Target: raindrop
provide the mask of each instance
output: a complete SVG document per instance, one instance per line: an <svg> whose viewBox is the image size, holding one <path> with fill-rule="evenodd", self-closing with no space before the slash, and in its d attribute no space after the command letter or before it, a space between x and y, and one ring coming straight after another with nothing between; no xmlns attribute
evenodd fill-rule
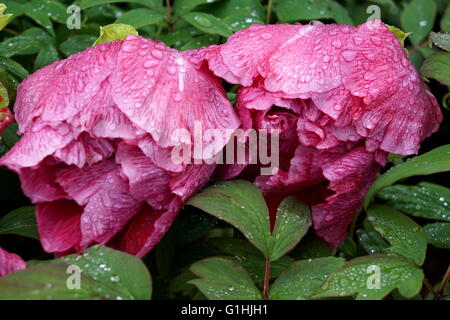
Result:
<svg viewBox="0 0 450 320"><path fill-rule="evenodd" d="M206 27L208 28L213 26L213 24L209 19L202 16L197 15L194 19L198 24L204 27Z"/></svg>
<svg viewBox="0 0 450 320"><path fill-rule="evenodd" d="M354 60L357 54L357 52L353 50L348 49L343 51L342 50L341 56L348 62L350 62Z"/></svg>

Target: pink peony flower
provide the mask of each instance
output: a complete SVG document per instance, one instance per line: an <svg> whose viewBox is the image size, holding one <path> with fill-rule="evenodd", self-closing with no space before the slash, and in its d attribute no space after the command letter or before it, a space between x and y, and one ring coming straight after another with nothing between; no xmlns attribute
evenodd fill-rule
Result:
<svg viewBox="0 0 450 320"><path fill-rule="evenodd" d="M381 166L385 165L387 153L408 155L417 153L421 141L437 130L442 117L438 104L406 56L402 46L394 35L379 21L372 21L357 27L331 24L327 25L315 22L309 25L256 25L236 33L223 45L209 47L196 54L198 59L205 59L213 72L230 83L243 85L238 94L236 107L244 128L280 129L280 166L269 176L255 175L250 166L228 166L222 173L222 178L227 179L240 175L252 179L262 189L274 208L285 195L297 194L311 204L315 231L335 249L344 241L347 227L361 205L365 193L375 178Z"/></svg>
<svg viewBox="0 0 450 320"><path fill-rule="evenodd" d="M0 277L2 277L10 273L11 273L22 270L26 268L26 264L20 257L15 254L10 253L0 248Z"/></svg>
<svg viewBox="0 0 450 320"><path fill-rule="evenodd" d="M205 184L215 169L215 165L174 163L171 157L172 149L187 142L172 134L179 128L192 133L194 121L201 121L204 128L212 128L221 130L236 129L240 124L217 78L206 68L196 64L189 54L170 49L161 43L131 35L126 40L101 44L37 71L20 85L14 110L20 130L24 134L20 141L0 160L0 164L8 167L19 174L25 194L36 204L37 221L43 249L60 255L81 250L97 243L106 244L139 256L145 255L161 238L170 226L185 200Z"/></svg>

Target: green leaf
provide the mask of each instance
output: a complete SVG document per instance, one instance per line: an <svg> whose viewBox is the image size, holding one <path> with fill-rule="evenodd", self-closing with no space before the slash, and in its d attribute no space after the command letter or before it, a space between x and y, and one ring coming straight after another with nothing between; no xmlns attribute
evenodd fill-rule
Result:
<svg viewBox="0 0 450 320"><path fill-rule="evenodd" d="M450 4L448 5L447 5L446 9L442 18L441 17L440 25L441 29L446 32L450 32Z"/></svg>
<svg viewBox="0 0 450 320"><path fill-rule="evenodd" d="M420 72L425 77L434 79L438 81L443 85L450 86L450 53L446 52L436 52L427 58L422 65Z"/></svg>
<svg viewBox="0 0 450 320"><path fill-rule="evenodd" d="M101 299L109 297L118 297L119 293L114 286L105 286L82 272L80 280L81 285L80 289L71 290L67 288L67 282L70 275L67 271L68 265L61 263L52 263L50 264L42 264L30 267L22 271L10 274L0 279L0 300L53 300L84 300Z"/></svg>
<svg viewBox="0 0 450 320"><path fill-rule="evenodd" d="M359 242L366 252L370 254L378 254L383 253L391 246L383 238L374 228L370 221L366 219L363 224L363 228L356 231L357 236Z"/></svg>
<svg viewBox="0 0 450 320"><path fill-rule="evenodd" d="M268 208L262 195L258 188L251 183L246 181L235 180L233 181L218 183L206 188L201 192L189 199L187 203L231 224L240 230L247 238L254 245L266 256L266 258L270 257L270 246L267 241L270 235L269 216Z"/></svg>
<svg viewBox="0 0 450 320"><path fill-rule="evenodd" d="M100 34L99 38L95 41L94 46L102 43L109 42L117 40L125 40L127 36L131 34L138 35L138 32L132 26L124 24L111 24L100 28Z"/></svg>
<svg viewBox="0 0 450 320"><path fill-rule="evenodd" d="M334 19L337 23L353 25L353 22L346 9L336 2L332 0L278 0L275 4L274 9L280 21L285 22L293 22L301 20Z"/></svg>
<svg viewBox="0 0 450 320"><path fill-rule="evenodd" d="M9 22L11 20L12 14L4 14L4 12L6 8L5 4L1 3L0 4L0 30L2 30Z"/></svg>
<svg viewBox="0 0 450 320"><path fill-rule="evenodd" d="M408 161L398 165L392 168L377 179L368 191L364 200L364 208L367 209L375 194L382 189L391 185L402 179L418 175L427 175L441 172L450 171L450 145L444 145L435 149L420 156L415 157Z"/></svg>
<svg viewBox="0 0 450 320"><path fill-rule="evenodd" d="M217 34L226 37L230 36L232 33L231 29L222 21L216 17L210 14L199 12L190 12L182 17L185 21L202 31L206 33L213 34Z"/></svg>
<svg viewBox="0 0 450 320"><path fill-rule="evenodd" d="M7 214L0 219L0 234L14 234L32 238L38 240L39 240L39 234L37 228L35 213L35 206L28 206L16 209Z"/></svg>
<svg viewBox="0 0 450 320"><path fill-rule="evenodd" d="M226 254L233 256L237 262L241 264L250 275L254 282L262 282L264 279L266 261L263 255L253 246L246 240L230 238L217 238L210 240L211 244ZM276 278L294 262L295 260L285 255L278 260L271 263L271 267L270 278Z"/></svg>
<svg viewBox="0 0 450 320"><path fill-rule="evenodd" d="M450 249L450 223L434 223L423 226L427 235L429 243L434 246L439 248Z"/></svg>
<svg viewBox="0 0 450 320"><path fill-rule="evenodd" d="M448 52L450 52L450 33L439 33L431 32L430 34L430 38L431 40L435 45Z"/></svg>
<svg viewBox="0 0 450 320"><path fill-rule="evenodd" d="M160 40L164 42L166 45L175 47L176 48L180 48L185 44L190 41L189 39L195 38L197 36L204 34L204 33L197 29L191 26L186 26L181 29L175 30L171 33L163 34L161 35Z"/></svg>
<svg viewBox="0 0 450 320"><path fill-rule="evenodd" d="M202 260L193 264L190 269L194 274L200 278L189 281L189 283L194 285L210 300L261 300L261 293L254 284L245 269L237 263L225 258L216 257Z"/></svg>
<svg viewBox="0 0 450 320"><path fill-rule="evenodd" d="M9 148L9 149L13 147L20 139L20 138L17 133L18 129L18 126L16 122L13 122L13 123L6 128L5 128L3 132L1 132L1 142Z"/></svg>
<svg viewBox="0 0 450 320"><path fill-rule="evenodd" d="M7 90L1 82L0 83L0 109L7 108L9 104L8 90L7 92Z"/></svg>
<svg viewBox="0 0 450 320"><path fill-rule="evenodd" d="M29 74L28 71L15 61L9 58L5 57L0 57L0 67L13 74L21 79L27 78Z"/></svg>
<svg viewBox="0 0 450 320"><path fill-rule="evenodd" d="M137 29L142 27L160 22L164 19L164 15L149 9L141 8L139 9L130 10L120 17L114 22L117 24L125 24L130 25Z"/></svg>
<svg viewBox="0 0 450 320"><path fill-rule="evenodd" d="M236 31L248 28L249 27L254 24L264 24L264 21L258 17L250 16L248 14L244 13L238 13L236 14L230 15L222 19L222 20L232 31Z"/></svg>
<svg viewBox="0 0 450 320"><path fill-rule="evenodd" d="M30 0L24 7L24 13L38 24L40 25L54 36L55 35L51 19L52 19L61 23L65 23L67 19L68 15L65 7L61 3L57 1L45 0Z"/></svg>
<svg viewBox="0 0 450 320"><path fill-rule="evenodd" d="M211 3L220 0L175 0L174 5L174 10L176 14L181 15L182 15L191 11L197 7L202 4Z"/></svg>
<svg viewBox="0 0 450 320"><path fill-rule="evenodd" d="M134 256L102 246L97 245L90 248L81 255L70 255L55 260L43 261L36 260L28 262L29 267L25 270L8 275L0 280L0 299L54 299L58 300L75 299L89 300L94 299L134 299L145 300L151 298L151 277L142 261ZM74 274L73 270L68 269L69 265L78 267L81 274L80 289L68 289L67 284L70 276Z"/></svg>
<svg viewBox="0 0 450 320"><path fill-rule="evenodd" d="M398 254L412 261L418 265L422 265L425 259L427 243L426 235L422 228L410 218L403 214L386 206L374 205L369 208L368 213L368 219L374 227L391 245L386 251Z"/></svg>
<svg viewBox="0 0 450 320"><path fill-rule="evenodd" d="M34 62L34 70L37 70L42 68L58 60L59 59L59 55L57 50L53 44L49 44L45 46L39 51L39 52Z"/></svg>
<svg viewBox="0 0 450 320"><path fill-rule="evenodd" d="M63 42L61 43L59 48L61 51L65 56L69 56L78 52L80 52L90 47L95 42L98 37L91 35L85 35L81 34L79 35L75 35L69 38Z"/></svg>
<svg viewBox="0 0 450 320"><path fill-rule="evenodd" d="M270 299L283 300L304 300L309 298L314 292L318 290L325 281L331 272L339 268L345 263L345 259L333 257L326 257L324 258L312 259L295 262L284 272L280 275L271 288L269 295Z"/></svg>
<svg viewBox="0 0 450 320"><path fill-rule="evenodd" d="M25 3L16 2L18 1L16 0L2 0L2 2L5 6L6 4L6 10L5 8L6 13L11 14L13 15L13 19L23 15L25 8Z"/></svg>
<svg viewBox="0 0 450 320"><path fill-rule="evenodd" d="M276 222L271 236L275 238L271 252L271 260L275 261L278 259L291 249L301 240L308 230L312 223L310 215L310 210L308 206L297 198L293 196L283 199L277 210Z"/></svg>
<svg viewBox="0 0 450 320"><path fill-rule="evenodd" d="M189 41L180 48L181 51L195 49L208 46L212 44L216 44L220 41L220 36L216 35L201 35L203 36L196 37Z"/></svg>
<svg viewBox="0 0 450 320"><path fill-rule="evenodd" d="M81 268L83 274L88 275L98 282L115 288L115 290L120 298L127 299L147 300L151 298L152 281L149 273L146 267L141 260L132 255L103 246L98 245L90 248L81 255L70 255L58 260L70 265L73 264Z"/></svg>
<svg viewBox="0 0 450 320"><path fill-rule="evenodd" d="M450 222L450 189L439 185L425 182L421 182L417 186L399 185L390 186L377 193L376 197L387 201L386 205L393 208L414 216L423 218L446 221Z"/></svg>
<svg viewBox="0 0 450 320"><path fill-rule="evenodd" d="M277 221L272 235L270 231L269 212L264 199L258 188L248 181L233 181L217 183L191 198L187 203L213 215L220 219L224 220L239 229L247 238L254 245L263 253L266 258L275 261L283 255L290 249L297 244L304 235L311 224L309 214L309 210L304 203L293 197L283 200L277 212Z"/></svg>
<svg viewBox="0 0 450 320"><path fill-rule="evenodd" d="M15 55L23 55L34 54L40 51L40 41L32 37L25 36L21 35L23 36L18 36L7 39L0 43L0 55L6 57L11 57Z"/></svg>
<svg viewBox="0 0 450 320"><path fill-rule="evenodd" d="M425 39L430 31L432 30L437 12L437 6L433 0L413 0L405 4L405 7L401 14L400 18L402 27L406 32L412 32L410 39L413 44L417 45Z"/></svg>
<svg viewBox="0 0 450 320"><path fill-rule="evenodd" d="M356 258L346 263L336 271L332 272L326 281L321 287L313 296L313 298L321 298L345 296L351 296L356 295L356 300L371 300L382 299L394 289L398 288L400 293L406 297L412 297L419 293L424 276L423 271L416 266L401 258L396 256L384 255L370 255ZM377 275L379 275L379 283L377 283Z"/></svg>
<svg viewBox="0 0 450 320"><path fill-rule="evenodd" d="M162 1L158 0L81 0L80 4L80 8L83 10L89 8L99 5L100 5L125 2L130 3L135 3L140 4L152 9L155 9L161 12L163 10Z"/></svg>
<svg viewBox="0 0 450 320"><path fill-rule="evenodd" d="M386 25L386 26L396 37L399 41L402 46L403 47L404 47L404 43L406 39L409 35L410 34L406 33L402 30L394 26Z"/></svg>

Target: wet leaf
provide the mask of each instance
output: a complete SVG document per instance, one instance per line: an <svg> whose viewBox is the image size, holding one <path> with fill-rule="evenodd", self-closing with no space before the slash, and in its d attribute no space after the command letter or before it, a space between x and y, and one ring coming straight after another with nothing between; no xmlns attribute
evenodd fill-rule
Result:
<svg viewBox="0 0 450 320"><path fill-rule="evenodd" d="M228 238L218 238L209 240L213 245L226 254L233 256L245 269L250 275L254 282L262 282L264 279L265 267L266 261L263 255L253 246L247 240ZM271 263L271 267L270 278L276 278L294 262L295 260L285 255L278 260Z"/></svg>
<svg viewBox="0 0 450 320"><path fill-rule="evenodd" d="M400 184L388 187L377 193L376 197L386 201L386 205L393 208L414 216L423 218L446 221L450 221L450 189L439 185L425 182L422 182L415 186L401 185Z"/></svg>
<svg viewBox="0 0 450 320"><path fill-rule="evenodd" d="M431 40L435 45L448 52L450 52L450 33L439 33L431 32L430 34L430 38Z"/></svg>
<svg viewBox="0 0 450 320"><path fill-rule="evenodd" d="M277 221L272 235L270 231L269 212L264 199L259 189L249 182L236 180L235 181L223 182L219 183L207 188L200 193L191 198L187 203L213 215L231 224L241 231L247 239L261 251L267 259L274 261L278 259L299 242L304 235L311 224L309 213L309 208L302 202L293 197L283 200L277 212Z"/></svg>
<svg viewBox="0 0 450 320"><path fill-rule="evenodd" d="M427 175L441 172L450 171L450 145L443 145L431 151L419 156L412 158L411 160L398 165L392 168L377 179L368 191L364 200L364 208L367 209L375 194L382 189L391 185L402 179L418 175Z"/></svg>
<svg viewBox="0 0 450 320"><path fill-rule="evenodd" d="M446 52L436 52L427 58L422 65L420 71L423 76L427 78L434 79L438 81L443 85L450 86L450 53Z"/></svg>
<svg viewBox="0 0 450 320"><path fill-rule="evenodd" d="M333 0L279 0L275 2L274 10L281 22L293 22L303 20L333 19L338 23L352 25L354 24L346 9Z"/></svg>
<svg viewBox="0 0 450 320"><path fill-rule="evenodd" d="M339 268L345 263L345 259L333 257L326 257L324 258L312 259L295 262L285 271L281 274L271 287L269 295L270 299L283 300L301 300L308 299L325 281L331 272Z"/></svg>
<svg viewBox="0 0 450 320"><path fill-rule="evenodd" d="M0 219L0 234L14 234L32 238L39 240L39 234L38 232L35 214L35 206L28 206L16 209L10 212L4 216Z"/></svg>
<svg viewBox="0 0 450 320"><path fill-rule="evenodd" d="M231 29L222 21L218 18L210 14L199 12L190 12L183 16L183 19L190 24L202 31L206 33L213 34L217 34L226 37L230 36L232 33Z"/></svg>
<svg viewBox="0 0 450 320"><path fill-rule="evenodd" d="M109 42L117 40L125 40L129 34L138 35L138 33L132 26L124 24L112 24L100 28L100 34L99 38L95 41L94 46L102 43Z"/></svg>
<svg viewBox="0 0 450 320"><path fill-rule="evenodd" d="M115 297L119 294L113 286L106 286L96 281L89 276L82 273L80 275L80 281L81 285L80 289L69 289L67 285L68 278L72 275L67 272L68 265L61 263L52 263L50 264L43 264L32 266L22 271L10 274L0 279L0 300L54 300L94 300L104 299L108 296Z"/></svg>
<svg viewBox="0 0 450 320"><path fill-rule="evenodd" d="M391 245L386 251L398 254L412 261L418 265L422 265L425 259L427 243L426 235L422 228L410 218L403 214L386 206L374 205L369 208L368 213L368 219L374 227Z"/></svg>
<svg viewBox="0 0 450 320"><path fill-rule="evenodd" d="M275 239L271 249L271 260L275 261L278 259L291 249L301 240L308 230L312 223L310 215L310 209L306 204L295 197L292 196L284 199L279 206L277 210L276 221L272 235Z"/></svg>
<svg viewBox="0 0 450 320"><path fill-rule="evenodd" d="M114 22L117 24L126 24L131 26L137 29L148 25L155 24L160 22L164 19L164 15L155 11L143 8L138 9L130 10L120 17Z"/></svg>
<svg viewBox="0 0 450 320"><path fill-rule="evenodd" d="M111 300L119 298L128 299L148 300L151 296L152 283L150 275L147 269L140 259L126 253L108 248L104 246L97 245L85 250L82 255L70 255L56 260L70 265L72 264L78 266L82 271L82 273L91 277L96 281L103 284L114 287L117 293L116 297L110 296Z"/></svg>
<svg viewBox="0 0 450 320"><path fill-rule="evenodd" d="M194 285L210 300L261 300L261 293L254 284L249 275L242 266L232 260L224 258L217 257L215 258L210 258L199 261L192 265L190 269L198 278L188 282Z"/></svg>
<svg viewBox="0 0 450 320"><path fill-rule="evenodd" d="M412 297L419 293L422 286L422 281L424 277L423 271L413 264L400 257L382 254L384 255L373 255L356 258L344 264L343 266L331 273L326 281L317 291L312 297L315 298L323 298L345 296L356 296L356 300L375 300L382 299L394 289L398 288L400 293L406 297Z"/></svg>
<svg viewBox="0 0 450 320"><path fill-rule="evenodd" d="M411 32L412 34L410 38L412 43L415 45L417 45L425 39L430 31L432 30L437 12L437 6L433 0L412 0L406 3L404 9L401 14L400 20L401 20L402 29L407 32Z"/></svg>
<svg viewBox="0 0 450 320"><path fill-rule="evenodd" d="M423 228L427 235L429 243L435 247L447 249L450 249L450 223L434 223L423 226L425 227Z"/></svg>

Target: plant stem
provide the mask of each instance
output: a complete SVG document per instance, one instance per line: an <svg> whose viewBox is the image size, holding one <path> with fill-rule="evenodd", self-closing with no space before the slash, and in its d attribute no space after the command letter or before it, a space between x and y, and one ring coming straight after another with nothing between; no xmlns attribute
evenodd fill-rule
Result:
<svg viewBox="0 0 450 320"><path fill-rule="evenodd" d="M273 0L268 0L267 14L266 19L266 24L269 24L271 19L272 10L273 4Z"/></svg>
<svg viewBox="0 0 450 320"><path fill-rule="evenodd" d="M436 298L438 294L437 293L429 282L427 278L424 278L423 282L425 286L429 292L430 293L434 295L434 298ZM425 300L426 296L426 294L424 297Z"/></svg>
<svg viewBox="0 0 450 320"><path fill-rule="evenodd" d="M448 284L450 280L450 264L442 280L441 285L438 291L439 296L443 296L444 294L445 289Z"/></svg>
<svg viewBox="0 0 450 320"><path fill-rule="evenodd" d="M166 3L167 11L167 17L168 31L171 32L172 32L172 25L173 27L172 20L172 10L170 0L166 0L165 3Z"/></svg>
<svg viewBox="0 0 450 320"><path fill-rule="evenodd" d="M264 282L263 295L263 299L266 299L266 301L269 297L269 290L270 272L271 265L270 263L270 259L266 259L265 270Z"/></svg>

